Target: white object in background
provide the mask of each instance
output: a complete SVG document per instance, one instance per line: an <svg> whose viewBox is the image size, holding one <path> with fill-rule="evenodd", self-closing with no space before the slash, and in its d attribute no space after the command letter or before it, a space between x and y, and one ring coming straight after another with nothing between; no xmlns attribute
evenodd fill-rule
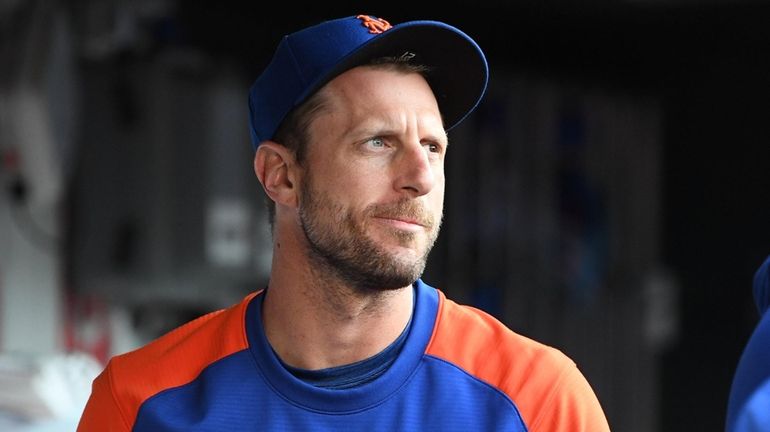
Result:
<svg viewBox="0 0 770 432"><path fill-rule="evenodd" d="M3 82L0 88L0 142L4 152L14 152L17 156L16 167L0 167L0 186L3 190L0 202L0 339L0 351L45 353L58 351L61 346L59 327L62 308L60 290L61 253L58 243L62 233L60 209L64 190L68 183L69 163L73 156L79 113L76 40L71 29L68 8L48 2L24 2L26 7L19 7L21 2L0 2L0 8L15 25L3 36L9 39L0 52L0 63L3 69ZM7 189L15 179L23 180L25 194L14 201L8 199Z"/></svg>
<svg viewBox="0 0 770 432"><path fill-rule="evenodd" d="M82 412L90 394L92 381L101 371L104 366L88 354L80 353L45 355L18 354L0 354L0 412L7 416L30 424L78 418Z"/></svg>

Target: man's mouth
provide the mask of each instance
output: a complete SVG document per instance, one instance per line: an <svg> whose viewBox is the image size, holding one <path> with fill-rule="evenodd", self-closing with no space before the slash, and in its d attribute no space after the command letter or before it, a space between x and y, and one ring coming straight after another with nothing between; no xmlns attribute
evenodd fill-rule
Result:
<svg viewBox="0 0 770 432"><path fill-rule="evenodd" d="M417 219L408 217L392 216L375 216L375 218L381 222L391 226L398 229L408 230L412 231L416 231L426 229L429 227L426 223Z"/></svg>
<svg viewBox="0 0 770 432"><path fill-rule="evenodd" d="M415 231L430 230L434 225L433 217L424 208L420 203L412 201L400 201L402 202L374 205L371 209L371 214L374 219L380 222L397 229L409 231Z"/></svg>

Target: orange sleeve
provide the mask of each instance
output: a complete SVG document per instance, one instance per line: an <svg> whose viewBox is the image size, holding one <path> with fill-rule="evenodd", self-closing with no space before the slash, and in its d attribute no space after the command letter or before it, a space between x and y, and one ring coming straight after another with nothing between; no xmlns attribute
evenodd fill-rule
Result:
<svg viewBox="0 0 770 432"><path fill-rule="evenodd" d="M112 358L106 368L94 382L91 395L87 403L78 428L78 432L105 431L127 431L132 429L141 405L149 398L166 389L180 386L191 382L209 365L227 356L247 348L248 344L245 329L245 314L248 303L258 293L252 293L235 306L208 314L181 326L139 349Z"/></svg>
<svg viewBox="0 0 770 432"><path fill-rule="evenodd" d="M490 315L478 309L459 305L448 299L439 291L440 299L438 315L433 337L425 353L441 358L458 366L479 379L506 393L516 406L530 432L603 432L610 430L604 413L594 392L572 360L556 349L517 334Z"/></svg>
<svg viewBox="0 0 770 432"><path fill-rule="evenodd" d="M580 431L590 432L597 431L609 431L609 425L597 398L586 379L574 364L567 366L558 382L551 392L548 402L542 406L541 412L532 412L533 422L530 428L530 432L543 431L565 432Z"/></svg>
<svg viewBox="0 0 770 432"><path fill-rule="evenodd" d="M110 381L111 380L109 365L94 381L92 385L92 393L87 403L77 428L77 432L94 432L98 431L111 432L119 432L129 431L129 428L115 400L112 390Z"/></svg>

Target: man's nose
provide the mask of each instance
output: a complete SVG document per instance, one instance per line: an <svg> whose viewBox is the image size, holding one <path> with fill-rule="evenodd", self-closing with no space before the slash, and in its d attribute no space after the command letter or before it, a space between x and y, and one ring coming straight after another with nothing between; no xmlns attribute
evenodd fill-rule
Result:
<svg viewBox="0 0 770 432"><path fill-rule="evenodd" d="M421 196L430 192L436 184L436 176L440 174L436 173L436 168L432 162L426 146L418 142L403 147L399 159L397 168L398 172L395 186L399 191L408 193L411 197Z"/></svg>

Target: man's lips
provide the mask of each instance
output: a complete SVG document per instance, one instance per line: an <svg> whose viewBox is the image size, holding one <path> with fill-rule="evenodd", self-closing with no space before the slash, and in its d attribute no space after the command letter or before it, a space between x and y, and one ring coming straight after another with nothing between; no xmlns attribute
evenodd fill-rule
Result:
<svg viewBox="0 0 770 432"><path fill-rule="evenodd" d="M413 218L388 216L375 216L375 218L381 222L391 225L397 228L412 230L418 230L428 228L428 226L426 223Z"/></svg>
<svg viewBox="0 0 770 432"><path fill-rule="evenodd" d="M434 219L430 213L418 203L406 201L396 203L375 205L370 208L372 218L379 222L397 229L412 231L431 230L434 225Z"/></svg>

